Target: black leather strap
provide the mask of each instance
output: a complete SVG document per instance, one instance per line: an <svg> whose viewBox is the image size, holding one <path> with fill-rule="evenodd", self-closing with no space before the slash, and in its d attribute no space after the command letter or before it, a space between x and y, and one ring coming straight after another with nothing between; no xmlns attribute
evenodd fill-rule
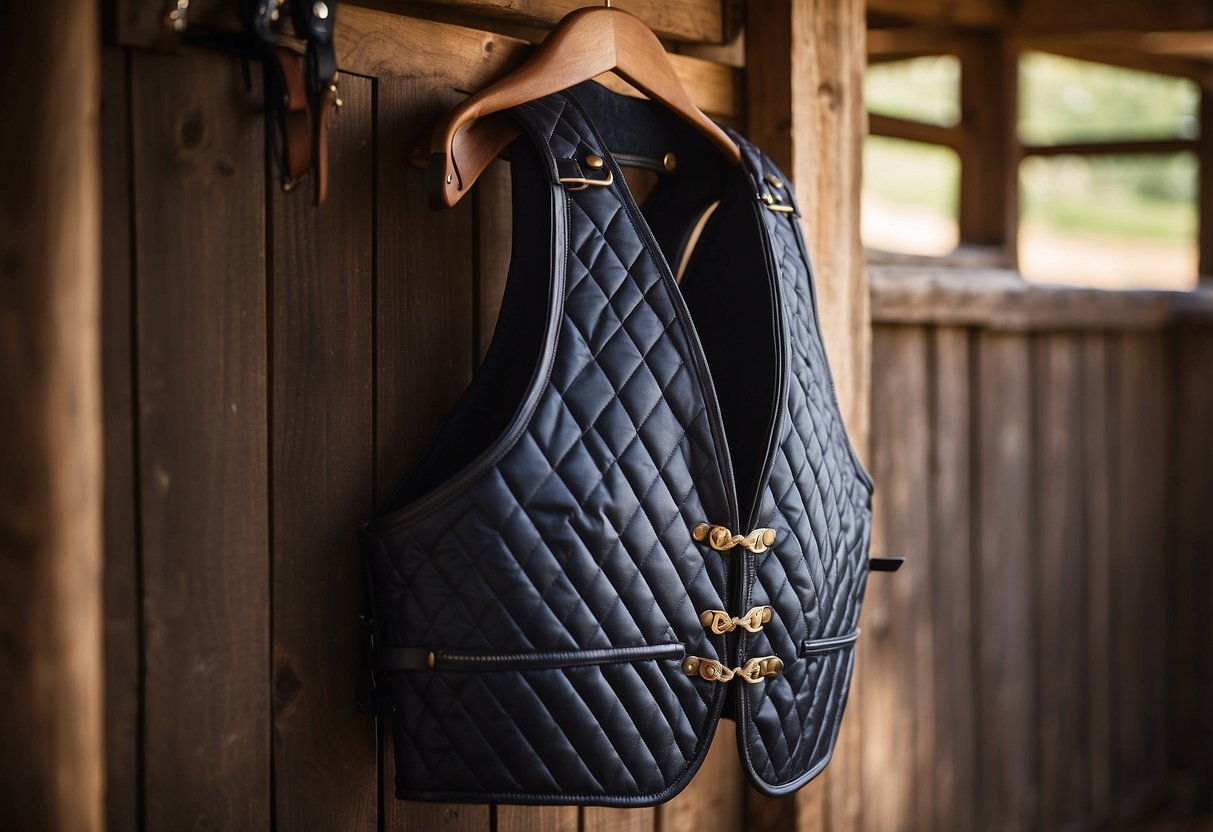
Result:
<svg viewBox="0 0 1213 832"><path fill-rule="evenodd" d="M869 558L869 569L873 572L895 572L899 570L905 561L905 557L875 558Z"/></svg>

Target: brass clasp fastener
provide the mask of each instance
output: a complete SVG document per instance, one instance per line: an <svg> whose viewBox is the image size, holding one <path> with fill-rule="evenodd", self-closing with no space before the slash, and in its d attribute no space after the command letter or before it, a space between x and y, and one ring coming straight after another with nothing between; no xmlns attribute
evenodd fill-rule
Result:
<svg viewBox="0 0 1213 832"><path fill-rule="evenodd" d="M726 683L735 678L739 678L748 684L756 684L781 672L783 668L783 662L776 656L757 657L749 660L744 666L731 668L714 659L691 656L683 660L682 669L687 676L699 676L705 680Z"/></svg>
<svg viewBox="0 0 1213 832"><path fill-rule="evenodd" d="M700 615L700 620L704 627L709 627L714 634L723 634L733 631L739 626L751 633L760 632L764 624L772 620L773 611L771 607L765 606L755 606L741 617L730 617L726 611L718 610L706 610Z"/></svg>
<svg viewBox="0 0 1213 832"><path fill-rule="evenodd" d="M701 523L694 526L691 531L694 540L708 542L713 549L719 551L726 551L738 546L756 554L764 552L776 541L776 533L774 529L766 528L758 528L745 535L735 535L726 527Z"/></svg>

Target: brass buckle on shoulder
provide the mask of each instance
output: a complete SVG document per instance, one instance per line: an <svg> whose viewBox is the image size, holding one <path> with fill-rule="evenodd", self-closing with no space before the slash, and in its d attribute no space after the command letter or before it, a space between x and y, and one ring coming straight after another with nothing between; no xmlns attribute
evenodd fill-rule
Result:
<svg viewBox="0 0 1213 832"><path fill-rule="evenodd" d="M608 170L606 179L591 179L580 177L563 177L558 180L560 184L565 185L570 192L584 190L589 187L606 187L613 184L613 172Z"/></svg>

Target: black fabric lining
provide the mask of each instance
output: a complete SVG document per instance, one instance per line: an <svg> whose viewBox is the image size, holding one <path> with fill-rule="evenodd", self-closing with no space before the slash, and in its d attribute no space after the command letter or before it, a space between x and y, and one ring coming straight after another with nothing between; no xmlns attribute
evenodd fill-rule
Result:
<svg viewBox="0 0 1213 832"><path fill-rule="evenodd" d="M513 231L510 268L499 314L488 353L468 388L456 403L415 466L381 511L384 515L400 509L433 490L467 466L504 433L524 396L542 348L552 264L548 263L552 230L547 222L526 221L528 217L547 217L551 190L544 160L526 136L517 139L510 148L512 193ZM419 274L416 279L432 279Z"/></svg>

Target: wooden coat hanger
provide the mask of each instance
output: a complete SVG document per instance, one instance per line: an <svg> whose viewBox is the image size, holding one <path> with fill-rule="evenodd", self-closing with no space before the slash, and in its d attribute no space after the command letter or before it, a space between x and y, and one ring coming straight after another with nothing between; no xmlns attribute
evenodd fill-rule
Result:
<svg viewBox="0 0 1213 832"><path fill-rule="evenodd" d="M502 111L565 89L612 70L650 98L663 104L695 126L733 163L740 163L740 151L735 143L694 104L678 79L661 43L647 26L628 12L608 6L577 9L564 16L527 61L515 71L473 95L449 112L435 127L431 143L430 200L435 209L452 207L468 192L484 168L519 134L516 126Z"/></svg>

